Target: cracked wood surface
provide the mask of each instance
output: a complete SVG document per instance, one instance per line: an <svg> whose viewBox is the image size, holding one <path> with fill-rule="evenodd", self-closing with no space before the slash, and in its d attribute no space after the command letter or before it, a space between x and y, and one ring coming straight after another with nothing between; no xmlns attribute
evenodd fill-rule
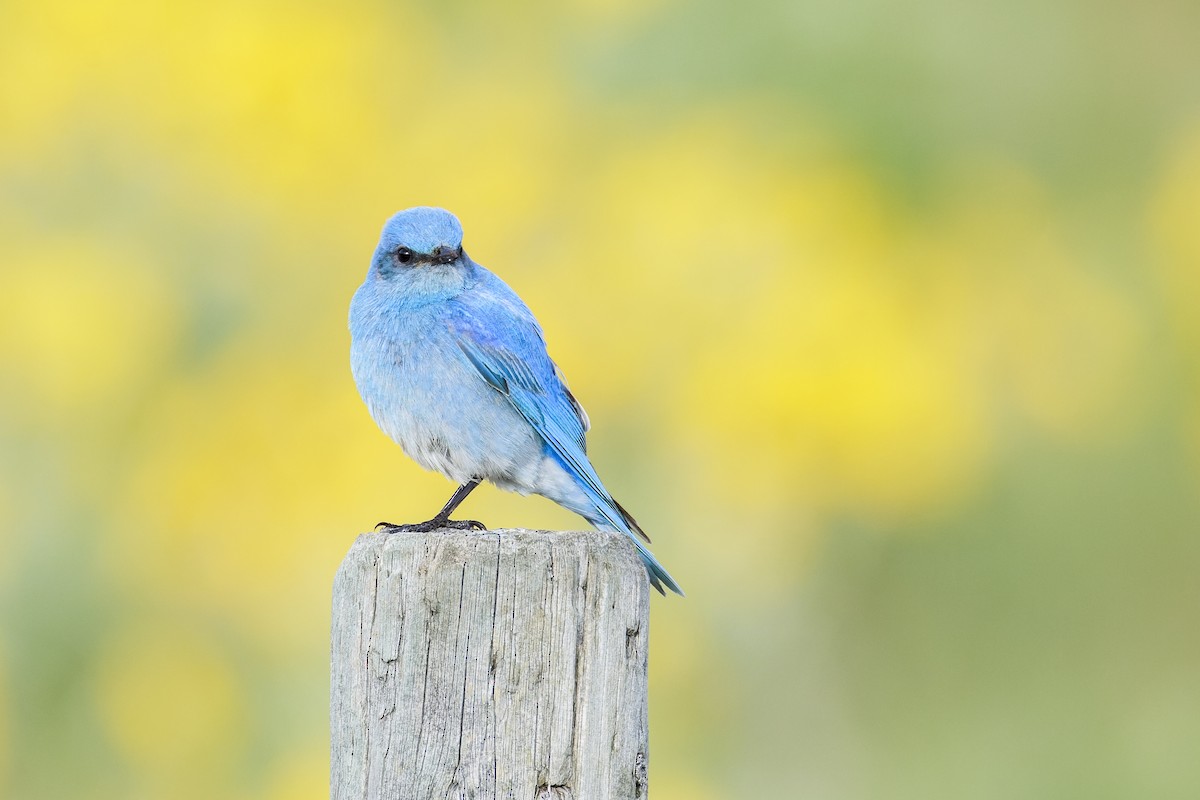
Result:
<svg viewBox="0 0 1200 800"><path fill-rule="evenodd" d="M640 800L646 797L648 586L645 570L630 543L616 533L509 530L470 532L444 530L427 533L376 533L360 535L343 561L334 582L331 663L331 797L335 800L426 800L481 798L532 800Z"/></svg>

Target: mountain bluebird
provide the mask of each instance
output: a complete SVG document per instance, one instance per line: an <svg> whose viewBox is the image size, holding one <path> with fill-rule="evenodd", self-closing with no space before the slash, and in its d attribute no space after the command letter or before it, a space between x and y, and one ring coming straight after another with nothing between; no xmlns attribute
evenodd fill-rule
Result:
<svg viewBox="0 0 1200 800"><path fill-rule="evenodd" d="M420 207L398 212L385 225L364 283L356 292L350 306L351 364L357 387L377 425L423 468L440 473L460 485L440 512L428 522L398 526L380 523L394 530L427 531L442 528L484 528L473 520L451 520L449 516L482 480L521 494L537 493L578 514L598 529L622 532L633 541L656 590L683 591L637 537L648 539L632 516L607 492L586 455L585 435L590 422L548 354L541 328L524 302L498 277L469 258L462 248L462 230L458 219L443 209Z"/></svg>

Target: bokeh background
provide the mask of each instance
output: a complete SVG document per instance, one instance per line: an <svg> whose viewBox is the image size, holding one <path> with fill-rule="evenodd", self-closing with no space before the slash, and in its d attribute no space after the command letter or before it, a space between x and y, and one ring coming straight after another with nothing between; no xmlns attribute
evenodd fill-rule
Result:
<svg viewBox="0 0 1200 800"><path fill-rule="evenodd" d="M542 320L553 352L594 421L590 451L613 493L638 515L690 597L654 601L651 787L656 800L739 798L1200 797L1200 102L1200 5L1172 0L1077 2L590 0L568 3L73 2L8 1L0 8L0 795L8 800L211 798L298 800L327 796L327 614L333 572L355 536L381 519L426 519L452 487L413 465L373 426L350 381L345 313L387 215L413 204L445 205L464 221L467 251L515 286ZM543 500L487 489L465 507L492 526L576 528L580 521Z"/></svg>

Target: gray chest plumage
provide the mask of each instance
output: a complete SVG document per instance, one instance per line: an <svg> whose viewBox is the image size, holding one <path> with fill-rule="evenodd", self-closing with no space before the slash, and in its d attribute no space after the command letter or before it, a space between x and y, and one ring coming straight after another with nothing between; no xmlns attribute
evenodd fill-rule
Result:
<svg viewBox="0 0 1200 800"><path fill-rule="evenodd" d="M402 317L393 313L373 321L369 314L360 318L364 323L352 338L351 363L356 384L376 423L417 463L460 483L480 477L505 484L534 465L542 456L541 440L504 397L489 386L464 356L435 308L423 308Z"/></svg>

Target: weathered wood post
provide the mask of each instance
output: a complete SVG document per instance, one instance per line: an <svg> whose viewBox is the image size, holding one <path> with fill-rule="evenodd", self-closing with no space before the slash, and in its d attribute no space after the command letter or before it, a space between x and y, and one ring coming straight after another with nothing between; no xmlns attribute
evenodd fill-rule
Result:
<svg viewBox="0 0 1200 800"><path fill-rule="evenodd" d="M331 666L331 797L336 800L418 800L516 798L520 800L633 800L647 797L647 693L648 581L631 545L616 533L509 530L470 532L444 530L430 533L374 533L360 536L343 561L334 583Z"/></svg>

